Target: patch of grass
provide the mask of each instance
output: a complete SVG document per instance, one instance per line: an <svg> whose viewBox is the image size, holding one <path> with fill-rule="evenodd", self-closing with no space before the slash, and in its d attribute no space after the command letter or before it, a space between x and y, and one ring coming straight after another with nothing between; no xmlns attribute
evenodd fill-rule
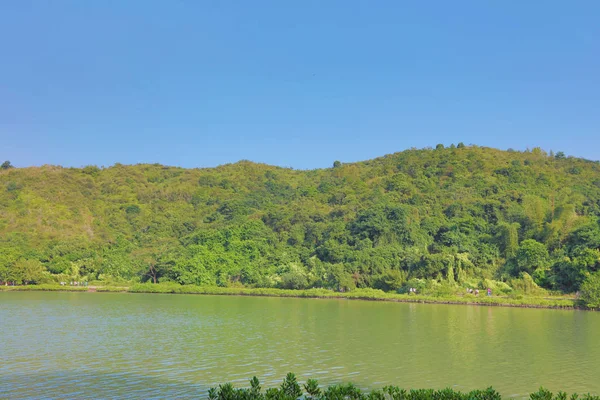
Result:
<svg viewBox="0 0 600 400"><path fill-rule="evenodd" d="M284 297L347 299L417 303L478 305L520 307L551 308L571 309L578 308L585 308L572 297L560 296L540 296L524 295L494 296L489 297L484 294L477 296L471 294L438 296L415 294L401 294L368 288L363 288L345 292L339 292L327 289L317 288L300 290L269 288L221 287L208 286L180 285L176 283L164 283L160 284L144 283L137 283L128 287L118 286L100 286L96 287L96 292L118 292L141 293L227 295ZM89 287L63 286L52 284L40 284L42 285L6 286L0 286L0 290L5 291L87 291Z"/></svg>
<svg viewBox="0 0 600 400"><path fill-rule="evenodd" d="M128 291L128 287L108 286L101 286L96 288L96 292L126 292Z"/></svg>
<svg viewBox="0 0 600 400"><path fill-rule="evenodd" d="M83 292L87 291L87 288L83 286L62 286L58 284L41 284L39 285L30 285L8 286L0 286L0 291L60 291L79 292Z"/></svg>
<svg viewBox="0 0 600 400"><path fill-rule="evenodd" d="M408 302L417 303L462 304L525 307L558 308L576 308L575 300L571 298L559 297L536 297L532 296L506 297L463 295L465 296L453 295L443 297L423 295L389 293L376 289L365 288L346 292L340 292L324 289L316 289L296 290L269 288L239 288L209 287L189 285L180 285L172 283L159 284L141 283L130 286L128 292L134 293L208 294L215 295L238 295L284 297L323 298L358 299L362 300Z"/></svg>

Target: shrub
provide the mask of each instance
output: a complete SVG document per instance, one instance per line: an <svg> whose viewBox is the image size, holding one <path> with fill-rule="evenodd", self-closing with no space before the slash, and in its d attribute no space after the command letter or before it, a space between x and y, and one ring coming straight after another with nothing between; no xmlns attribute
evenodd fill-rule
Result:
<svg viewBox="0 0 600 400"><path fill-rule="evenodd" d="M308 282L306 277L302 273L295 271L291 271L282 275L281 280L281 286L286 289L303 289L308 286Z"/></svg>
<svg viewBox="0 0 600 400"><path fill-rule="evenodd" d="M7 160L0 165L0 169L1 169L5 170L10 169L15 167L11 164L11 162Z"/></svg>
<svg viewBox="0 0 600 400"><path fill-rule="evenodd" d="M515 290L525 294L537 294L541 295L546 293L544 289L540 288L529 274L525 272L523 272L520 279L514 279L510 281L510 286L512 286Z"/></svg>
<svg viewBox="0 0 600 400"><path fill-rule="evenodd" d="M449 297L453 295L456 290L457 289L453 286L447 283L442 283L434 288L431 294L432 296L439 297Z"/></svg>
<svg viewBox="0 0 600 400"><path fill-rule="evenodd" d="M250 381L251 387L237 389L230 382L208 390L208 400L295 400L301 398L313 400L431 400L501 400L502 396L491 387L483 390L476 390L466 393L460 392L450 388L440 390L428 389L419 389L407 391L396 386L387 386L382 389L369 392L362 392L360 388L351 383L328 386L325 390L320 389L316 380L309 379L303 388L308 392L305 396L293 373L288 374L280 388L270 388L262 393L260 384L256 376ZM530 394L530 400L567 400L567 394L559 391L556 395L542 387L538 391ZM600 400L600 396L588 395L581 396L581 400ZM576 393L569 398L575 400L580 398Z"/></svg>
<svg viewBox="0 0 600 400"><path fill-rule="evenodd" d="M600 308L600 272L596 272L596 273L589 275L585 280L581 286L580 291L580 300L586 307L591 308Z"/></svg>
<svg viewBox="0 0 600 400"><path fill-rule="evenodd" d="M416 288L418 293L423 293L428 286L427 282L422 279L414 278L409 280L408 280L404 286L400 289L397 291L400 293L408 293L410 288Z"/></svg>
<svg viewBox="0 0 600 400"><path fill-rule="evenodd" d="M127 214L129 215L134 214L139 214L141 211L140 207L137 205L130 205L125 208L126 215Z"/></svg>

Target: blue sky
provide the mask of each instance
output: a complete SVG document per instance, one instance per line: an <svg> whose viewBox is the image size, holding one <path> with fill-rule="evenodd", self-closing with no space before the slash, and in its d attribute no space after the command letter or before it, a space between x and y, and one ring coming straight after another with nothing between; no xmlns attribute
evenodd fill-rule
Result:
<svg viewBox="0 0 600 400"><path fill-rule="evenodd" d="M523 149L536 146L596 160L600 159L600 4L597 0L557 1L331 1L126 0L74 1L5 0L0 2L0 160L8 159L18 166L49 164L73 166L152 162L189 167L207 167L244 159L297 168L329 167L335 159L347 162L362 160L410 148L462 142L502 148Z"/></svg>

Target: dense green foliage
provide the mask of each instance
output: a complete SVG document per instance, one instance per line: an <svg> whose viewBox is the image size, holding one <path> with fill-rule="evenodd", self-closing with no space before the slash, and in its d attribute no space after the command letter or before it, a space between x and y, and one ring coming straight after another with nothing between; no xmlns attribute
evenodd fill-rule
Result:
<svg viewBox="0 0 600 400"><path fill-rule="evenodd" d="M546 289L574 292L600 268L600 163L548 154L539 149L524 152L504 151L461 144L444 148L405 151L369 161L350 164L335 163L334 168L306 171L279 168L245 161L208 169L186 169L153 165L71 168L54 167L0 169L0 281L37 282L80 280L162 282L204 286L236 286L292 289L325 288L346 291L361 287L404 292L412 287L429 294L463 293L462 288L492 288L495 294L518 292L537 295Z"/></svg>
<svg viewBox="0 0 600 400"><path fill-rule="evenodd" d="M581 286L581 299L580 299L584 306L596 309L600 308L600 272L596 272L588 277Z"/></svg>
<svg viewBox="0 0 600 400"><path fill-rule="evenodd" d="M326 388L321 388L316 380L310 378L303 386L298 382L295 374L289 373L283 381L279 388L270 388L263 392L259 380L255 377L251 379L249 388L236 388L230 383L223 384L209 390L208 395L209 400L295 400L299 398L304 398L310 400L501 400L501 395L492 388L464 393L449 388L440 390L427 389L407 390L394 386L387 386L380 390L376 390L366 393L356 386L352 384L333 385ZM530 394L530 400L567 400L567 394L563 392L555 394L541 387L538 392ZM600 400L599 396L587 394L580 397L575 393L568 398L572 400Z"/></svg>

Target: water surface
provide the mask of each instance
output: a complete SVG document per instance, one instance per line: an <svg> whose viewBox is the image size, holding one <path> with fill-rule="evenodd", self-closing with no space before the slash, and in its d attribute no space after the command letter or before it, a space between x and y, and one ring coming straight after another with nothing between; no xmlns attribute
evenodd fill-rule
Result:
<svg viewBox="0 0 600 400"><path fill-rule="evenodd" d="M135 398L204 397L209 386L229 381L244 385L255 374L267 385L275 385L291 370L302 380L312 377L325 384L352 381L367 389L393 384L408 388L453 387L461 391L492 386L506 396L522 397L541 386L555 390L600 393L600 313L573 311L333 300L217 296L93 293L0 292L0 340L2 351L0 367L1 397L9 393L11 398L51 397Z"/></svg>

